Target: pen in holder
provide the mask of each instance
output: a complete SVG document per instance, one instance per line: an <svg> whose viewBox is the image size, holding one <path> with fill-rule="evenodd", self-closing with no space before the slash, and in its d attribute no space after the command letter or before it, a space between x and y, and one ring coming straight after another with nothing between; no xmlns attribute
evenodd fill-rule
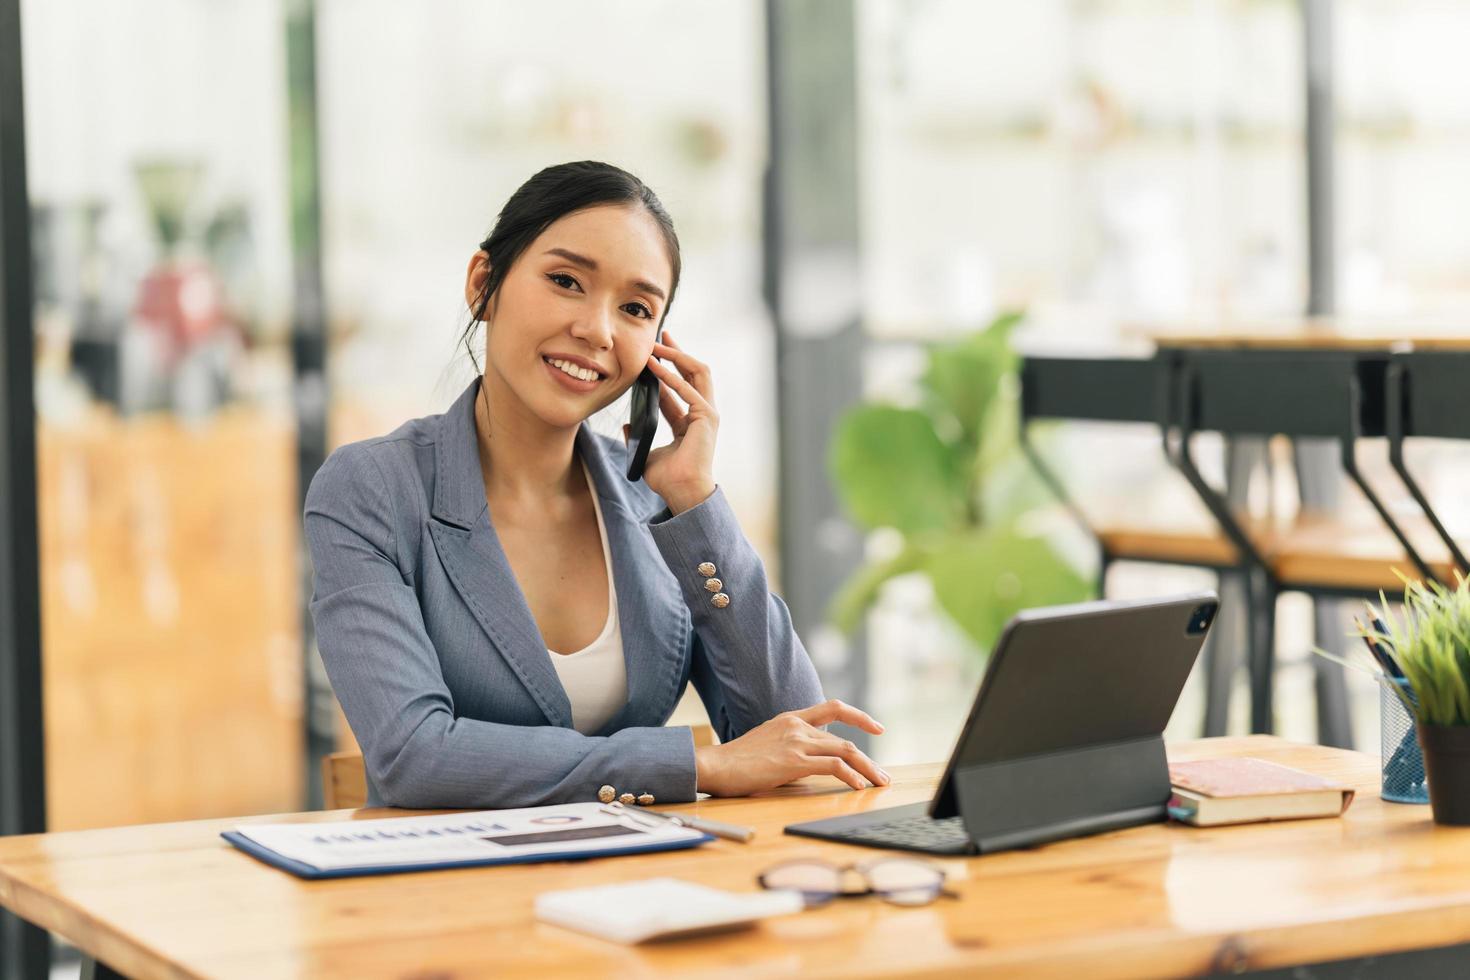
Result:
<svg viewBox="0 0 1470 980"><path fill-rule="evenodd" d="M1417 704L1407 679L1382 677L1380 683L1381 741L1382 776L1381 797L1386 801L1424 804L1429 802L1428 784L1421 749L1418 743L1415 720L1404 702L1405 697ZM1389 685L1397 685L1397 692Z"/></svg>

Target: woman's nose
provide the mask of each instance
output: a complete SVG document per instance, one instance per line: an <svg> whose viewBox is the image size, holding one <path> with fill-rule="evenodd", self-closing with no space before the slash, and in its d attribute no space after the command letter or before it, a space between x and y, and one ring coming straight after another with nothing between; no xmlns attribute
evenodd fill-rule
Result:
<svg viewBox="0 0 1470 980"><path fill-rule="evenodd" d="M600 350L611 346L613 333L611 312L600 307L595 307L587 312L585 316L579 317L572 327L572 334Z"/></svg>

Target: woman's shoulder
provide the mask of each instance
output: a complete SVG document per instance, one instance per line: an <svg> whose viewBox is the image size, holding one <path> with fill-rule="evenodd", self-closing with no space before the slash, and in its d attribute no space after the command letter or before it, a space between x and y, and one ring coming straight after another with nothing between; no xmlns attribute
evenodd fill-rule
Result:
<svg viewBox="0 0 1470 980"><path fill-rule="evenodd" d="M435 445L443 415L437 414L408 420L389 433L343 444L332 451L314 475L308 494L308 504L313 495L349 496L399 504L422 497L432 485Z"/></svg>

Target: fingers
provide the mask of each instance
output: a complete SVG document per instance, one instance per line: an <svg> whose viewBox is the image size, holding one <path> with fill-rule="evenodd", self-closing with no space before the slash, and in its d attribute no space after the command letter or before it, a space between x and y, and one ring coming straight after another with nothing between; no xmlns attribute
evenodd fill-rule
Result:
<svg viewBox="0 0 1470 980"><path fill-rule="evenodd" d="M713 416L714 409L707 399L679 372L664 364L652 355L648 362L648 366L659 379L677 394L692 408L700 408ZM668 356L663 345L655 345L655 353L661 356Z"/></svg>
<svg viewBox="0 0 1470 980"><path fill-rule="evenodd" d="M816 740L814 746L808 750L809 754L813 754L840 758L851 768L859 773L875 786L885 786L891 781L887 774L852 742L823 732Z"/></svg>
<svg viewBox="0 0 1470 980"><path fill-rule="evenodd" d="M705 400L713 404L714 400L712 380L712 374L708 366L685 351L669 333L665 330L662 343L655 341L653 354L670 360L678 370L679 374L686 378Z"/></svg>
<svg viewBox="0 0 1470 980"><path fill-rule="evenodd" d="M815 756L809 758L812 772L831 775L842 781L855 790L860 790L868 788L862 777L842 759L832 756Z"/></svg>
<svg viewBox="0 0 1470 980"><path fill-rule="evenodd" d="M856 727L871 734L881 734L884 730L883 725L864 712L835 698L792 713L816 728L836 721Z"/></svg>
<svg viewBox="0 0 1470 980"><path fill-rule="evenodd" d="M669 423L675 437L682 436L688 424L686 413L666 386L660 384L658 402L661 412Z"/></svg>

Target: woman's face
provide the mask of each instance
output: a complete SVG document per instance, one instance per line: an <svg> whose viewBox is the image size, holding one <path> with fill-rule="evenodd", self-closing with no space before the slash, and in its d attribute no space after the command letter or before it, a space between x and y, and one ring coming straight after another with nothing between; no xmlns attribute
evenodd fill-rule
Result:
<svg viewBox="0 0 1470 980"><path fill-rule="evenodd" d="M562 217L552 224L514 261L487 313L485 383L509 392L547 425L559 428L574 427L624 393L646 365L671 286L672 268L666 245L655 219L640 207L599 206ZM476 310L487 271L485 252L477 252L471 261L466 284L466 301Z"/></svg>

